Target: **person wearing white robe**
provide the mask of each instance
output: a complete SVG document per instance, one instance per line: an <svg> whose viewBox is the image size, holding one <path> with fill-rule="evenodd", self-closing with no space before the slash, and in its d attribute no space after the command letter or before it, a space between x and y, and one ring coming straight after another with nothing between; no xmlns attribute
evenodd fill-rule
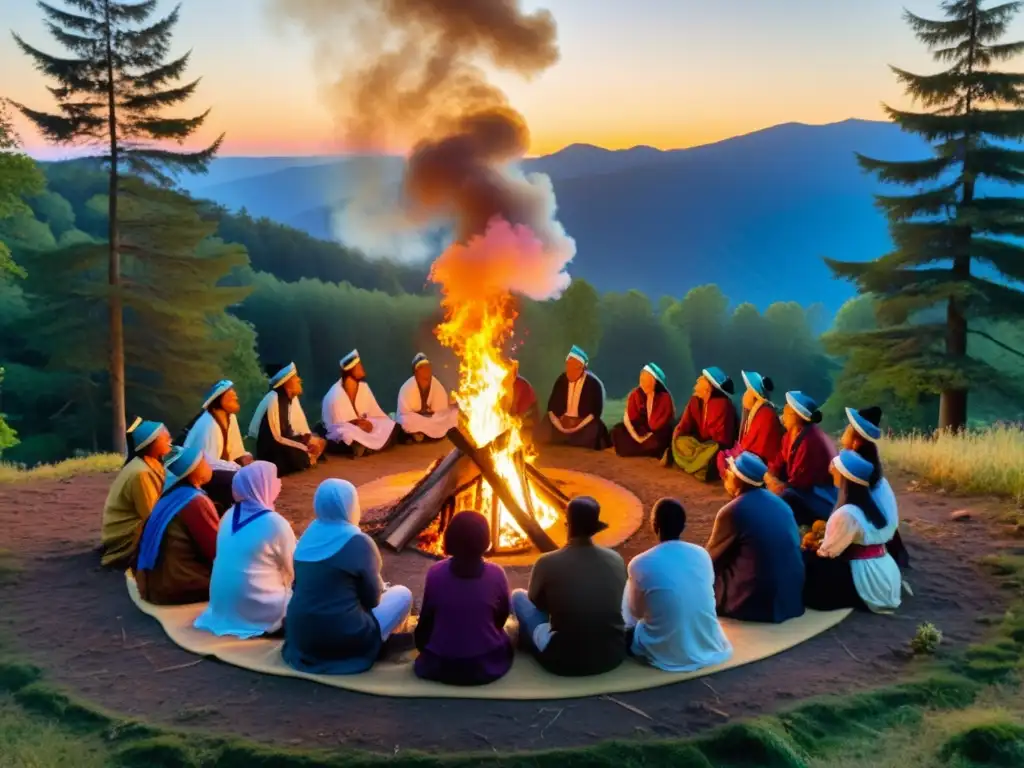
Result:
<svg viewBox="0 0 1024 768"><path fill-rule="evenodd" d="M246 451L237 420L237 414L241 408L238 396L232 381L225 379L216 383L206 394L199 414L185 429L185 435L180 445L185 448L197 447L202 451L213 471L213 477L204 489L214 503L221 516L233 504L232 483L234 475L243 465L252 461L252 456Z"/></svg>
<svg viewBox="0 0 1024 768"><path fill-rule="evenodd" d="M208 607L194 622L195 628L221 636L232 636L245 639L278 632L283 624L294 581L293 557L297 540L290 524L274 510L274 503L282 488L275 466L268 462L256 461L236 473L233 483L233 492L237 502L222 519L217 538L217 551L213 566Z"/></svg>
<svg viewBox="0 0 1024 768"><path fill-rule="evenodd" d="M382 410L366 380L366 374L357 350L353 350L340 361L342 375L324 397L322 405L322 419L327 439L334 449L357 457L369 452L381 451L389 446L397 426L395 421Z"/></svg>
<svg viewBox="0 0 1024 768"><path fill-rule="evenodd" d="M257 440L256 458L274 463L280 477L315 466L327 444L324 439L312 434L299 399L303 391L302 381L293 362L274 373L270 380L270 390L257 407L249 428L249 435Z"/></svg>
<svg viewBox="0 0 1024 768"><path fill-rule="evenodd" d="M433 376L431 363L424 354L420 353L413 358L413 376L405 382L399 392L397 407L397 421L406 434L418 442L425 438L433 440L442 439L448 431L458 425L459 415L458 408L450 403L449 396L437 378Z"/></svg>
<svg viewBox="0 0 1024 768"><path fill-rule="evenodd" d="M895 495L871 492L870 482L874 469L873 464L852 450L843 450L832 462L832 470L840 491L836 509L828 519L824 538L816 553L805 552L806 575L805 588L805 602L811 609L828 610L846 607L862 608L877 613L890 613L900 607L902 580L900 568L884 546L892 539L898 524Z"/></svg>

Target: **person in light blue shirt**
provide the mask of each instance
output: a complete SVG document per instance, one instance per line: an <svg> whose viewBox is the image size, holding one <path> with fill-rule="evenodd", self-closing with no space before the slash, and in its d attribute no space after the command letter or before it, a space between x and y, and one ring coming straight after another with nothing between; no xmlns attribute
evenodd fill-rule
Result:
<svg viewBox="0 0 1024 768"><path fill-rule="evenodd" d="M710 556L704 548L681 540L686 524L686 511L677 499L663 498L653 506L651 516L652 527L660 543L630 561L622 609L627 628L627 646L631 654L654 667L671 672L690 672L725 662L732 656L733 650L721 627L716 611L714 588L714 571Z"/></svg>

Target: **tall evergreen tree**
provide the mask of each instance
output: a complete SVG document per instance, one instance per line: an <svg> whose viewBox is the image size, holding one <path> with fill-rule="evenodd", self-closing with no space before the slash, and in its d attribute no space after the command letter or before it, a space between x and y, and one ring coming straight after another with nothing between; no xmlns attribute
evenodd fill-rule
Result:
<svg viewBox="0 0 1024 768"><path fill-rule="evenodd" d="M885 107L890 119L906 131L920 135L933 145L933 157L915 161L893 162L857 156L862 168L886 183L915 189L910 194L876 196L888 218L895 250L870 263L828 262L835 275L853 280L861 292L875 294L879 326L871 331L835 335L833 345L844 349L850 360L868 364L875 382L893 391L913 384L919 394L940 394L939 428L959 429L967 424L968 391L973 387L1006 383L993 368L968 353L968 335L984 333L973 326L978 319L1024 315L1024 293L1013 286L1024 279L1024 249L1008 239L1024 235L1024 200L1010 196L1006 186L1024 183L1024 152L1008 145L1024 136L1024 75L997 71L994 67L1024 52L1024 42L1002 42L1009 24L1024 2L1007 2L991 7L981 0L947 0L941 4L945 19L932 21L905 11L904 18L944 70L923 76L891 67L906 91L925 111L915 112ZM976 268L996 273L1001 281L984 278ZM934 318L926 310L944 307L944 317Z"/></svg>
<svg viewBox="0 0 1024 768"><path fill-rule="evenodd" d="M114 447L124 449L125 415L125 354L119 206L121 172L137 174L168 185L180 171L204 172L220 145L223 136L202 151L171 151L165 142L182 143L202 126L209 112L193 117L167 116L166 111L191 99L199 80L180 85L191 54L170 58L172 31L178 21L180 5L159 20L152 20L158 1L122 2L115 0L63 0L69 11L46 2L37 2L52 36L70 53L70 57L53 56L34 47L15 34L17 45L34 61L36 68L56 84L48 88L57 103L58 112L41 112L17 103L18 108L49 140L60 144L99 143L105 148L101 156L109 167L107 270L106 302L109 330L109 374Z"/></svg>

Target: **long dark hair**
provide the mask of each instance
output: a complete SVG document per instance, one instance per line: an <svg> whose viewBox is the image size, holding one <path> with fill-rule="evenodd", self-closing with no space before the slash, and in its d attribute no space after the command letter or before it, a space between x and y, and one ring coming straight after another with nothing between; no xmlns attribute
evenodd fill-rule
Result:
<svg viewBox="0 0 1024 768"><path fill-rule="evenodd" d="M873 470L869 479L870 487L874 489L883 478L884 474L880 458L880 454L876 443L866 440L862 440L856 451L860 456L870 462L873 466Z"/></svg>
<svg viewBox="0 0 1024 768"><path fill-rule="evenodd" d="M841 484L836 505L836 510L847 504L855 506L861 509L867 519L873 524L876 529L881 529L885 527L887 522L885 517L873 499L869 488L853 482L844 477Z"/></svg>

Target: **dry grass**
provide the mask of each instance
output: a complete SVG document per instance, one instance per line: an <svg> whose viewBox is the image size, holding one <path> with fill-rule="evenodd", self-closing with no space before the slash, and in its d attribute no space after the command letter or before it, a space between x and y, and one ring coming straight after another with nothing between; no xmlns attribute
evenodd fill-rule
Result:
<svg viewBox="0 0 1024 768"><path fill-rule="evenodd" d="M0 484L5 484L38 480L57 480L71 478L79 475L112 472L118 470L124 462L123 456L116 454L97 454L71 459L55 464L40 465L30 469L17 465L0 463Z"/></svg>
<svg viewBox="0 0 1024 768"><path fill-rule="evenodd" d="M882 446L883 458L896 468L918 476L928 482L951 491L975 494L990 494L1011 498L1024 505L1024 430L999 426L957 434L944 433L936 437L917 434L883 440Z"/></svg>

